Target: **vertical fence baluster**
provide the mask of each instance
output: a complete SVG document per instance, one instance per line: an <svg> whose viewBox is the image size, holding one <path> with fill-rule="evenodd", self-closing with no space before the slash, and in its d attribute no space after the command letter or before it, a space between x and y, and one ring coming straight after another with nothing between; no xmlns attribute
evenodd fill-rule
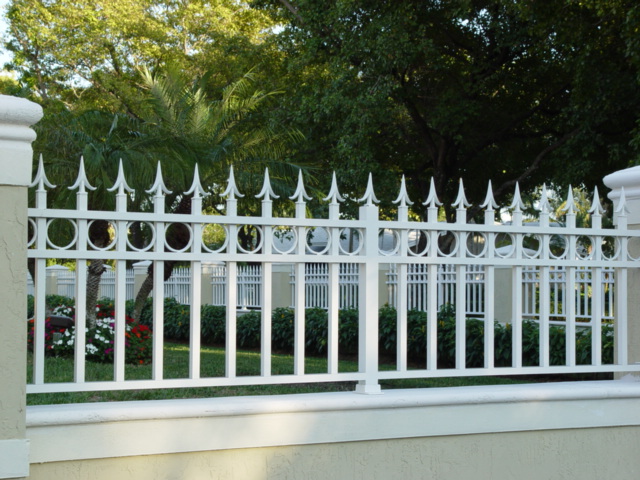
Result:
<svg viewBox="0 0 640 480"><path fill-rule="evenodd" d="M327 354L328 356L328 373L333 374L337 374L339 368L338 364L339 354L339 312L341 299L340 296L340 271L344 264L337 263L333 261L328 264L328 306L327 318L328 324ZM335 171L332 176L332 182L330 190L324 201L329 201L329 220L337 224L340 217L340 202L344 201L338 190ZM328 230L330 245L328 254L335 258L339 256L340 252L340 228L333 227Z"/></svg>
<svg viewBox="0 0 640 480"><path fill-rule="evenodd" d="M33 367L33 383L39 385L44 383L45 351L46 289L46 259L41 257L34 260L34 320L32 369ZM38 186L35 194L36 200L35 208L43 211L47 211L47 192L45 187L56 188L49 181L45 173L42 155L40 155L37 173L30 187ZM46 217L40 216L35 220L35 248L43 253L47 247L48 225Z"/></svg>
<svg viewBox="0 0 640 480"><path fill-rule="evenodd" d="M407 295L407 278L408 270L406 262L398 265L398 292L397 315L397 323L396 368L400 371L406 371L407 367L407 324L408 320L407 315L408 306ZM409 198L406 188L405 177L402 176L401 186L398 198L394 202L398 207L398 222L404 223L408 223L408 206L413 203ZM408 229L402 228L400 231L398 241L399 243L398 248L399 256L404 257L408 255Z"/></svg>

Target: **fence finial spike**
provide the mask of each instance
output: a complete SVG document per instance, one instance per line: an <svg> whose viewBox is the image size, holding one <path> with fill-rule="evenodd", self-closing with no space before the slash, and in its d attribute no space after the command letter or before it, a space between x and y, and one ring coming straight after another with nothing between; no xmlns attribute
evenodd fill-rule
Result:
<svg viewBox="0 0 640 480"><path fill-rule="evenodd" d="M307 201L311 200L311 197L307 195L304 185L302 171L300 168L299 171L297 186L295 193L291 196L289 198L296 201L296 203L303 203Z"/></svg>
<svg viewBox="0 0 640 480"><path fill-rule="evenodd" d="M515 212L521 213L525 207L521 197L518 181L516 184L512 204L508 207L511 209Z"/></svg>
<svg viewBox="0 0 640 480"><path fill-rule="evenodd" d="M621 188L620 195L618 202L618 203L614 212L616 214L619 216L626 216L629 211L627 205L626 197L623 185Z"/></svg>
<svg viewBox="0 0 640 480"><path fill-rule="evenodd" d="M240 193L236 185L233 167L231 165L227 188L226 187L225 191L220 195L224 197L227 196L229 200L235 199L236 196L241 198L245 196Z"/></svg>
<svg viewBox="0 0 640 480"><path fill-rule="evenodd" d="M112 192L118 189L118 194L122 196L125 192L125 189L129 193L133 193L135 190L131 188L126 181L124 174L122 159L120 157L119 161L119 165L117 177L112 187L108 188L107 191Z"/></svg>
<svg viewBox="0 0 640 480"><path fill-rule="evenodd" d="M492 189L492 183L489 179L487 193L484 202L479 206L487 211L493 211L499 207L495 201Z"/></svg>
<svg viewBox="0 0 640 480"><path fill-rule="evenodd" d="M601 216L605 211L601 204L598 189L595 185L593 199L591 203L591 207L588 212L593 216Z"/></svg>
<svg viewBox="0 0 640 480"><path fill-rule="evenodd" d="M274 193L272 188L268 171L268 167L265 168L265 173L264 177L263 186L260 192L254 197L259 198L263 198L263 201L269 201L272 199L276 199L280 197Z"/></svg>
<svg viewBox="0 0 640 480"><path fill-rule="evenodd" d="M67 189L71 190L78 189L78 193L86 193L85 189L94 190L97 188L89 184L89 182L86 176L83 156L81 156L80 162L80 166L78 176L74 184Z"/></svg>
<svg viewBox="0 0 640 480"><path fill-rule="evenodd" d="M357 201L360 202L365 202L365 205L369 206L375 203L379 203L379 201L375 195L373 186L372 173L369 173L368 182L366 190L364 196Z"/></svg>
<svg viewBox="0 0 640 480"><path fill-rule="evenodd" d="M564 206L561 211L564 212L569 215L575 215L576 213L577 208L575 202L575 200L573 194L573 190L571 185L569 185L568 194L567 199Z"/></svg>
<svg viewBox="0 0 640 480"><path fill-rule="evenodd" d="M157 167L156 177L153 186L148 190L145 191L150 194L155 193L156 196L160 196L173 193L166 187L164 183L161 168L161 164L162 163L158 162Z"/></svg>
<svg viewBox="0 0 640 480"><path fill-rule="evenodd" d="M466 209L471 205L466 198L464 190L463 181L461 177L459 180L459 186L458 193L457 197L452 206L458 209Z"/></svg>
<svg viewBox="0 0 640 480"><path fill-rule="evenodd" d="M437 196L435 185L433 177L431 177L430 184L430 188L428 196L423 205L427 205L430 208L434 208L438 207L442 205Z"/></svg>
<svg viewBox="0 0 640 480"><path fill-rule="evenodd" d="M56 188L56 186L51 183L48 179L45 172L43 161L43 156L41 153L39 156L39 161L38 168L37 172L33 181L29 186L30 187L38 186L38 190L44 191L44 186L47 186L49 188Z"/></svg>
<svg viewBox="0 0 640 480"><path fill-rule="evenodd" d="M197 162L194 169L194 178L191 186L189 190L185 192L185 195L193 194L193 198L199 198L203 196L206 196L210 194L209 192L205 191L201 184L199 173L199 167Z"/></svg>
<svg viewBox="0 0 640 480"><path fill-rule="evenodd" d="M413 205L413 203L410 199L407 192L406 185L405 176L403 175L402 177L399 195L395 201L392 202L395 204L400 204L400 206L405 207L408 205Z"/></svg>
<svg viewBox="0 0 640 480"><path fill-rule="evenodd" d="M551 211L551 207L548 198L548 192L546 186L546 184L543 184L542 191L539 208L541 213L546 214L550 213Z"/></svg>
<svg viewBox="0 0 640 480"><path fill-rule="evenodd" d="M336 175L335 170L332 175L332 181L329 193L322 201L330 201L330 203L335 205L339 202L344 202L344 198L340 194L338 189Z"/></svg>

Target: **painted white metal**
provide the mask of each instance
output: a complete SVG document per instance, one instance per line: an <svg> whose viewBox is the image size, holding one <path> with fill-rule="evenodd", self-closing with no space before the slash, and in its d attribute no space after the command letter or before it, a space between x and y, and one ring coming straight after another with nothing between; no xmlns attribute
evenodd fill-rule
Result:
<svg viewBox="0 0 640 480"><path fill-rule="evenodd" d="M427 200L427 221L410 221L409 200L402 182L397 220L380 220L370 179L358 219L340 218L336 179L329 195L329 218L307 218L307 197L301 173L294 199L297 214L292 218L273 217L270 201L273 195L266 171L261 216L238 216L236 197L241 197L231 170L226 192L226 214L213 217L202 213L200 196L204 194L196 169L192 189L184 194L194 195L191 215L165 213L166 190L159 165L154 186L148 192L153 212L128 212L124 175L118 175L116 211L87 211L88 183L82 168L77 180L78 208L74 210L47 209L45 170L36 176L36 206L28 210L35 237L29 243L28 257L35 259L35 320L34 375L27 392L67 391L345 381L358 381L358 392L378 393L379 379L479 375L623 371L640 370L626 361L626 271L639 263L627 253L630 238L640 237L640 231L627 229L623 195L618 204L616 229L602 229L598 210L590 227L576 227L569 207L566 226L550 226L546 204L542 201L541 224L527 224L523 218L519 186L514 194L512 224L494 224L495 208L490 186L484 203L485 223L467 223L467 202L460 182L456 223L438 222L439 203L433 184ZM45 264L48 259L71 259L77 262L76 302L79 328L84 323L86 261L103 257L105 252L87 247L89 223L96 219L109 221L117 233L108 255L116 264L116 357L114 381L84 382L84 340L79 334L75 382L57 384L45 382L44 327ZM199 306L202 302L200 278L203 263L212 261L212 252L202 245L203 226L214 223L225 228L226 244L213 254L221 264L212 281L226 290L216 301L224 305L262 306L260 376L236 375L237 309L226 308L226 369L224 377L199 378L200 330ZM124 267L128 261L152 261L154 273L153 365L152 379L132 381L124 379ZM163 301L168 289L164 276L164 262L176 260L191 267L173 275L188 278L186 295L191 306L189 379L163 379ZM271 375L271 317L273 264L292 264L295 272L295 336L294 374ZM381 265L389 265L398 311L396 370L378 370L378 284ZM327 374L305 373L305 306L312 295L328 309ZM496 285L497 267L510 270L512 352L513 366L497 368L493 359L494 312L503 292ZM339 309L359 297L359 372L338 372ZM456 370L437 368L438 309L448 302L456 305ZM424 369L407 369L408 309L418 308L427 312ZM485 359L483 368L466 368L466 323L469 316L484 320ZM540 326L540 366L523 367L523 319L537 321ZM551 365L549 331L555 325L563 325L567 335L567 364ZM71 246L53 246L46 231L54 219L70 220L77 232ZM616 359L613 365L602 365L600 331L604 322L615 321ZM166 231L172 222L188 225L192 238L187 248L176 252L167 246ZM127 243L127 227L133 222L144 222L154 234L147 249L134 249ZM575 357L576 334L591 327L594 352L590 365L579 365ZM295 246L284 252L275 248L276 229L284 227L295 233ZM313 229L322 229L327 240L323 251L307 243L307 236ZM240 229L250 227L256 232L255 245L243 245L238 236ZM577 248L577 238L590 238L592 253L584 254ZM253 293L243 293L242 275L252 276ZM346 290L341 285L349 275L359 279ZM321 277L324 287L311 294L310 286ZM605 240L615 248L614 254L602 247ZM556 241L564 242L564 251L554 250ZM538 250L524 244L537 238ZM381 231L392 240L380 244ZM352 238L353 242L341 242L342 237Z"/></svg>

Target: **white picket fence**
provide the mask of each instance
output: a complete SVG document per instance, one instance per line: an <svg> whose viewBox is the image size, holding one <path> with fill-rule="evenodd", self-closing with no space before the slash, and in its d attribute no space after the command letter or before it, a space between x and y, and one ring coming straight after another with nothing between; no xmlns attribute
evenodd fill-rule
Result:
<svg viewBox="0 0 640 480"><path fill-rule="evenodd" d="M433 185L427 200L427 221L409 221L409 200L403 182L397 200L398 220L381 220L370 178L357 219L344 219L340 213L340 197L335 176L328 196L329 218L307 218L306 194L301 173L295 195L295 217L272 216L273 190L265 173L261 216L239 216L236 198L239 192L232 174L227 182L225 215L205 215L202 211L203 190L196 172L189 195L193 195L191 215L165 213L165 190L160 168L150 191L153 212L129 212L122 169L111 191L116 191L116 211L88 211L88 183L83 167L73 188L78 188L77 210L48 209L46 177L41 163L35 180L36 204L29 212L28 256L35 260L35 329L32 382L26 387L29 393L64 391L215 386L309 382L358 381L358 392L377 393L382 379L446 376L640 371L640 366L627 361L627 269L638 267L640 231L628 229L623 195L619 203L613 229L602 228L600 202L595 192L589 227L577 227L573 196L569 193L564 225L551 226L548 202L544 191L537 224L523 223L523 206L518 189L514 192L510 225L495 224L496 208L490 185L483 205L485 223L467 222L467 201L462 183L455 203L456 219L452 224L438 221L439 203ZM76 259L76 323L78 332L85 332L85 261L96 258L111 259L115 265L115 356L113 381L86 382L85 337L77 336L74 380L60 383L45 382L44 305L47 260ZM213 260L223 262L226 272L218 271L218 291L225 276L224 301L229 305L261 305L259 375L237 374L237 309L226 308L225 373L218 377L200 377L200 307L202 303L202 265ZM151 379L129 380L125 373L125 337L126 263L136 261L153 261L153 354ZM163 277L165 260L190 264L189 274L182 272L181 284L190 286L190 323L189 374L186 378L163 379L164 317L162 305L166 286ZM274 265L293 264L294 330L293 373L278 375L272 373L272 319ZM305 310L309 298L325 304L328 311L327 364L325 373L305 373ZM380 291L390 287L397 310L396 368L379 370L378 312ZM354 304L356 295L359 314L359 367L355 373L339 370L339 308ZM455 304L455 369L438 368L438 307L444 303ZM412 307L426 310L424 368L408 368L408 312ZM494 322L506 296L510 298L507 318L512 336L512 366L496 368L494 360ZM470 312L483 322L483 368L466 367L466 319ZM539 365L523 366L523 321L534 316L539 325ZM566 339L566 360L564 365L551 365L550 328L553 322L563 322ZM108 221L114 234L112 245L98 250L89 240L89 228L94 218ZM576 359L577 329L592 328L590 363L581 365ZM613 319L615 328L615 362L603 363L601 330ZM66 245L57 245L47 231L53 221L69 222L76 236ZM171 247L166 232L173 223L185 224L192 238L182 250ZM137 247L129 241L130 224L142 221L152 236L147 246ZM225 241L212 247L203 240L203 233L211 224L224 231ZM242 265L256 265L248 281L254 289L243 292L237 285ZM256 232L252 242L242 242L237 232L248 225ZM393 265L388 287L379 275L385 265ZM292 241L286 248L280 240L283 230ZM496 279L507 271L507 288ZM324 242L309 243L311 233ZM340 277L350 279L341 288Z"/></svg>

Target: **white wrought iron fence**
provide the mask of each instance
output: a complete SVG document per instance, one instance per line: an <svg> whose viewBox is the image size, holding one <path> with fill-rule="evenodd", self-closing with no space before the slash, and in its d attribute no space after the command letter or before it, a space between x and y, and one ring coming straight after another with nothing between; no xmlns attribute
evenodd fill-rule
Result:
<svg viewBox="0 0 640 480"><path fill-rule="evenodd" d="M191 215L165 213L165 188L160 169L151 189L153 212L129 212L127 206L124 175L121 169L112 190L116 192L116 211L88 211L87 179L82 167L77 181L77 210L47 209L47 181L41 164L33 184L36 188L36 205L29 210L28 256L35 261L35 327L33 355L33 380L27 387L28 393L68 391L182 387L337 381L357 381L359 392L378 392L380 379L475 375L601 372L640 370L640 366L627 362L627 271L639 264L629 245L639 243L640 231L627 229L624 196L618 204L615 229L602 229L600 201L595 193L589 227L577 227L572 193L567 199L566 225L550 226L548 202L543 194L539 225L523 224L523 205L517 188L511 208L514 216L511 225L495 225L496 208L490 185L484 203L485 223L468 223L463 183L455 203L456 219L453 223L438 222L438 201L433 185L427 200L427 221L409 221L409 201L403 183L398 197L398 220L380 220L371 178L357 219L341 219L339 194L335 177L328 198L329 218L307 218L306 194L301 173L295 195L295 217L289 218L273 217L271 203L274 196L267 174L262 192L262 213L258 216L241 216L236 209L238 190L232 174L228 180L225 215L210 216L202 213L202 188L197 173L189 193L193 198ZM86 381L85 335L76 336L74 380L58 383L45 381L45 328L44 297L47 259L76 259L76 331L85 332L86 320L82 307L85 303L86 260L111 259L115 265L115 356L113 381ZM217 377L202 377L200 366L201 292L198 272L213 255L226 266L225 298L228 305L237 305L241 294L237 281L240 264L259 264L262 268L254 273L261 285L260 374L240 375L237 369L237 310L227 307L225 326L225 373ZM125 336L126 262L144 260L153 262L153 344L152 377L147 380L128 379L125 369ZM163 379L164 316L162 303L165 291L164 266L167 260L191 265L189 374L184 378ZM272 274L274 264L292 263L297 280L294 285L293 373L275 375L272 369ZM308 264L328 264L327 311L327 364L325 373L305 372L305 311L308 284L316 274L307 268ZM345 372L339 369L340 268L343 263L358 277L358 372ZM396 345L397 359L394 370L379 370L378 301L381 265L395 265L397 317ZM409 369L407 349L410 274L423 289L421 278L437 278L442 270L440 282L426 281L422 305L426 309L424 367ZM494 359L494 324L497 298L503 293L496 281L496 270L506 268L510 274L511 365L497 368ZM455 368L438 367L438 304L447 301L455 302ZM525 292L538 299L535 311L539 325L539 360L536 366L523 366L523 322L529 312L525 306ZM469 369L466 358L467 312L474 312L483 324L483 367ZM566 351L564 364L551 365L550 327L554 315L563 315ZM89 240L89 227L93 219L106 219L115 235L108 249L97 249ZM603 363L601 333L611 311L615 312L615 361ZM592 354L584 365L576 359L577 329L588 316ZM187 226L191 239L183 249L172 248L167 238L168 227L176 222ZM70 242L58 245L48 230L53 221L68 222L75 233ZM130 225L142 222L150 235L150 242L142 248L129 241ZM213 246L203 240L203 233L211 224L224 231L225 241ZM292 245L285 250L276 241L275 231L290 231ZM566 292L591 292L587 307L580 306ZM308 232L323 230L325 246L310 245ZM256 232L251 242L239 237L239 229ZM391 232L392 241L381 242L380 232ZM590 247L584 250L581 238L588 238ZM526 276L533 267L536 277Z"/></svg>

